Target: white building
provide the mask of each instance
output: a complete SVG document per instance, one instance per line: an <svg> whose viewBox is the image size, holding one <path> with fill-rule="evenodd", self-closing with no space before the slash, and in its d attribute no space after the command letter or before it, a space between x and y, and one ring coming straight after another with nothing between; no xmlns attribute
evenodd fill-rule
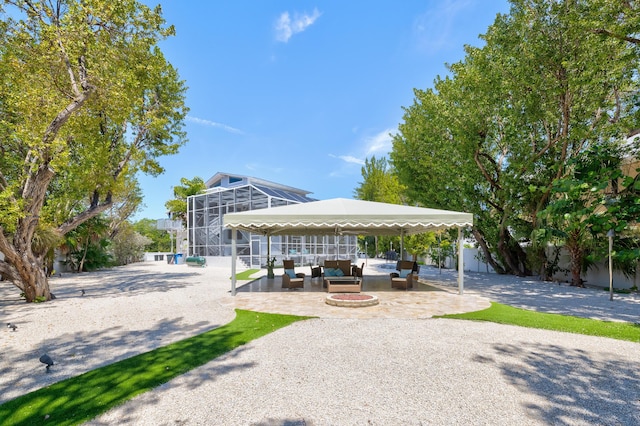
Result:
<svg viewBox="0 0 640 426"><path fill-rule="evenodd" d="M188 251L190 256L218 257L231 255L231 231L224 227L223 216L227 213L268 208L308 202L316 200L308 196L308 191L252 177L218 172L206 182L207 189L204 193L188 197L187 204L187 217ZM344 236L328 235L326 236L271 236L271 256L275 256L278 264L283 259L292 259L299 265L319 264L326 259L346 258L355 259L357 255L357 236ZM267 240L265 236L239 231L237 242L238 258L249 267L261 267L267 264Z"/></svg>

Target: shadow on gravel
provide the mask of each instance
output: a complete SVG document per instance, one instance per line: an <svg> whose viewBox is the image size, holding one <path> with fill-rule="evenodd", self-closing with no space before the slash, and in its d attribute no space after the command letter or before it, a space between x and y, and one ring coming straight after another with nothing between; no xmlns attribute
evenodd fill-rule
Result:
<svg viewBox="0 0 640 426"><path fill-rule="evenodd" d="M618 424L623 425L640 424L640 372L635 365L628 365L617 362L618 357L612 353L609 361L593 361L582 350L571 350L553 345L537 344L521 342L517 344L501 344L494 347L498 353L523 360L529 366L523 370L521 365L516 366L506 363L499 366L509 384L514 386L526 394L535 394L548 401L550 406L541 407L533 404L525 407L533 412L546 424L587 424ZM483 357L475 362L487 362L487 358ZM606 356L606 342L601 349Z"/></svg>
<svg viewBox="0 0 640 426"><path fill-rule="evenodd" d="M302 419L280 419L270 418L263 421L256 423L251 423L251 426L313 426L313 423L308 420Z"/></svg>
<svg viewBox="0 0 640 426"><path fill-rule="evenodd" d="M45 419L49 424L72 425L83 423L136 396L164 384L249 342L306 317L266 314L240 310L236 310L236 317L232 322L211 330L105 366L48 386L0 405L0 416L7 424L24 425L41 424ZM217 373L222 374L238 368L251 368L254 364L245 362L218 368ZM216 377L216 365L211 372L192 376L198 384ZM123 423L119 417L118 424Z"/></svg>
<svg viewBox="0 0 640 426"><path fill-rule="evenodd" d="M255 363L242 362L229 365L208 366L200 369L196 373L193 369L190 374L185 374L181 376L181 382L187 383L177 385L173 382L165 383L159 387L168 389L176 386L184 386L190 389L196 388L207 382L212 382L229 373L235 370L242 369L248 369L254 367ZM141 406L153 406L157 404L162 400L163 396L162 392L151 392L145 394L139 403L131 402L124 404L118 412L117 424L135 424L140 421L140 414ZM166 413L165 424L180 425L190 424L190 413L185 413L178 411ZM231 352L220 356L216 360L223 360L236 357L246 351L247 347L240 347L235 349ZM102 421L95 418L86 423L87 426L106 426L114 424L112 420ZM215 406L214 399L222 396L218 395L212 395L212 410ZM185 415L185 419L180 417Z"/></svg>
<svg viewBox="0 0 640 426"><path fill-rule="evenodd" d="M114 268L86 273L68 274L72 279L53 277L49 280L50 287L57 299L71 298L92 297L134 296L151 292L166 292L188 286L191 278L200 274L194 273L159 273L155 271L143 272L137 270L135 274L130 270L119 268ZM24 299L19 296L20 290L11 284L5 282L0 290L0 308L25 303ZM53 300L42 305L43 309L47 304L57 302ZM84 296L81 290L85 291Z"/></svg>
<svg viewBox="0 0 640 426"><path fill-rule="evenodd" d="M0 375L13 373L13 365L33 365L34 368L24 371L17 380L0 384L0 403L6 401L9 391L18 387L23 394L79 374L89 369L94 369L166 345L170 342L184 337L186 330L195 335L222 325L203 322L185 326L182 317L159 320L153 328L142 330L128 330L122 327L97 332L83 333L63 334L53 339L44 338L40 350L19 354L4 353L0 355ZM48 375L43 365L38 360L43 353L50 355L55 363ZM126 351L110 356L108 347L128 348Z"/></svg>

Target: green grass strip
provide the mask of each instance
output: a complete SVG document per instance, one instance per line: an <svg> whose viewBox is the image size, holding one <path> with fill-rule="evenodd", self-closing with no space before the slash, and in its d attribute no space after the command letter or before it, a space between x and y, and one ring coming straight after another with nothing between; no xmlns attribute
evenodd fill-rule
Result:
<svg viewBox="0 0 640 426"><path fill-rule="evenodd" d="M236 274L236 280L252 280L251 275L252 275L260 270L258 269L250 269L246 270Z"/></svg>
<svg viewBox="0 0 640 426"><path fill-rule="evenodd" d="M507 305L491 302L491 307L485 310L460 314L441 315L434 318L445 318L483 321L534 328L610 338L635 342L640 342L640 325L626 322L618 322L604 321L564 315L538 312L516 308Z"/></svg>
<svg viewBox="0 0 640 426"><path fill-rule="evenodd" d="M300 316L260 313L236 309L236 318L228 324L204 333L85 373L24 395L0 405L0 423L9 425L35 425L39 424L74 425L87 421L128 400L139 394L146 392L213 359L246 343L297 321L310 318Z"/></svg>

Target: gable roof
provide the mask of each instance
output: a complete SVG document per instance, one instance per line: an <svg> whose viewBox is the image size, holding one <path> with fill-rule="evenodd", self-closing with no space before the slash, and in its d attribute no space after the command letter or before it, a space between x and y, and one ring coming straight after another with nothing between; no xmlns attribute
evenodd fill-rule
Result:
<svg viewBox="0 0 640 426"><path fill-rule="evenodd" d="M306 196L312 192L306 190L254 177L238 174L234 174L223 172L218 172L206 181L205 185L210 189L218 187L225 188L231 188L248 184L264 186L278 190L282 190L299 194L303 196ZM224 185L220 184L226 179L234 180L230 184ZM217 184L220 186L213 186Z"/></svg>
<svg viewBox="0 0 640 426"><path fill-rule="evenodd" d="M473 215L468 213L349 199L337 198L272 208L225 214L223 219L225 227L267 235L326 235L333 234L372 235L398 235L402 233L407 235L448 228L471 226L473 222Z"/></svg>

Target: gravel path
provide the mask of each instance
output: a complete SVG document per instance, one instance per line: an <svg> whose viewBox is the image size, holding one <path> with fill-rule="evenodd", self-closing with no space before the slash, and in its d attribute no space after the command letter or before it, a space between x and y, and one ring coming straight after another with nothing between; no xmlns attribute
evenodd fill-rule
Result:
<svg viewBox="0 0 640 426"><path fill-rule="evenodd" d="M100 416L87 424L96 425L361 425L429 424L434 425L640 425L640 372L636 366L640 344L600 338L493 324L441 319L414 320L398 319L320 319L299 322L252 342ZM12 298L13 290L0 286L1 319L18 324L18 331L0 330L0 403L55 381L224 324L234 317L228 302L228 270L149 263L84 275L56 278L51 285L60 300L43 306L26 305ZM498 301L531 308L638 322L637 295L618 295L612 304L607 293L482 274L467 274L466 289ZM44 349L58 362L48 375L37 359ZM423 268L420 274L429 279L429 268ZM444 276L445 287L455 285Z"/></svg>
<svg viewBox="0 0 640 426"><path fill-rule="evenodd" d="M229 297L228 271L221 268L188 268L183 265L169 265L149 262L91 273L65 275L51 279L51 289L58 299L45 305L25 304L18 296L14 286L0 282L0 365L0 403L41 387L87 371L194 335L230 322L236 316L232 309L220 306L220 298ZM37 359L44 353L48 353L56 364L49 374L44 374L44 367ZM4 326L8 321L19 326L14 333Z"/></svg>

